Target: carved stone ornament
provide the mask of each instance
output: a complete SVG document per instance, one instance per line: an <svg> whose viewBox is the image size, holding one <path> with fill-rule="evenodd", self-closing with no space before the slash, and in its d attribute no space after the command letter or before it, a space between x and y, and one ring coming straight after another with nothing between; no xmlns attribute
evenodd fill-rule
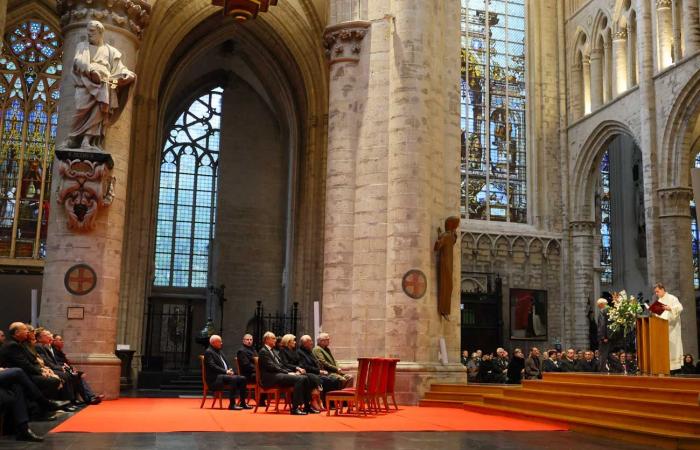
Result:
<svg viewBox="0 0 700 450"><path fill-rule="evenodd" d="M668 8L670 9L672 6L672 0L656 0L656 5L657 9Z"/></svg>
<svg viewBox="0 0 700 450"><path fill-rule="evenodd" d="M569 224L569 228L573 236L592 236L595 228L595 222L591 221L581 220L579 221L571 221Z"/></svg>
<svg viewBox="0 0 700 450"><path fill-rule="evenodd" d="M212 5L223 7L223 14L226 16L230 16L235 20L241 22L255 18L259 12L267 12L271 6L277 5L278 0L211 0Z"/></svg>
<svg viewBox="0 0 700 450"><path fill-rule="evenodd" d="M103 23L113 25L131 32L138 37L142 36L143 31L150 21L151 5L145 0L56 0L56 8L61 20L61 24L65 27L72 23L85 22L91 20L97 20Z"/></svg>
<svg viewBox="0 0 700 450"><path fill-rule="evenodd" d="M673 187L669 188L661 188L656 190L659 198L659 206L660 212L659 217L690 217L690 202L693 198L693 192L691 188L679 187Z"/></svg>
<svg viewBox="0 0 700 450"><path fill-rule="evenodd" d="M330 64L341 62L358 62L360 58L361 48L361 43L366 34L371 24L369 21L351 21L340 23L326 28L324 35L324 45L328 59Z"/></svg>
<svg viewBox="0 0 700 450"><path fill-rule="evenodd" d="M114 198L114 190L115 178L111 175L114 163L109 154L98 152L87 152L63 150L56 150L56 163L58 167L59 181L56 198L57 203L62 206L66 214L68 228L77 232L87 232L94 229L99 209L109 206Z"/></svg>
<svg viewBox="0 0 700 450"><path fill-rule="evenodd" d="M626 27L621 27L614 33L613 34L613 39L616 40L626 40L628 37L628 31Z"/></svg>

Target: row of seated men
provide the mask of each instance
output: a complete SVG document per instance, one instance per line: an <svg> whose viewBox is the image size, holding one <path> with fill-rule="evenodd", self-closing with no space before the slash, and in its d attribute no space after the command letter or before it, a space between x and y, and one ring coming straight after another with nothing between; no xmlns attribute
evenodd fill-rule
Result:
<svg viewBox="0 0 700 450"><path fill-rule="evenodd" d="M48 330L41 328L36 329L21 322L10 324L7 338L4 332L0 331L0 411L5 413L5 424L11 423L15 429L15 435L18 440L41 442L43 439L35 434L29 427L29 420L56 420L55 411L74 412L81 406L100 403L104 396L95 394L90 388L82 373L74 367L63 351L64 341L60 335L54 335Z"/></svg>
<svg viewBox="0 0 700 450"><path fill-rule="evenodd" d="M258 357L258 365L260 372L260 382L263 388L293 387L290 411L292 415L316 414L323 410L323 399L326 392L344 388L352 383L352 376L344 373L342 369L337 363L330 349L330 336L326 333L319 334L315 348L312 338L306 334L300 337L298 347L295 335L288 334L278 340L274 333L268 331L263 336L263 344L257 352L254 346L253 337L249 334L243 335L242 344L236 354L240 373L236 373L235 368L224 354L222 338L217 335L210 336L210 344L204 353L205 361L205 378L210 389L229 391L229 410L251 409L246 400L246 383L256 383L256 368L253 357Z"/></svg>

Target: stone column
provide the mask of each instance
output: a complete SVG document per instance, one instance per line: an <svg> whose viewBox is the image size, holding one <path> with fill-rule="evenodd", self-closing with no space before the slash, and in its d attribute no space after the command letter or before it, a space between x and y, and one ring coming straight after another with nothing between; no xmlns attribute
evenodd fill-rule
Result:
<svg viewBox="0 0 700 450"><path fill-rule="evenodd" d="M40 322L65 337L67 353L87 375L95 391L104 393L107 398L117 398L119 393L120 362L114 354L116 342L123 234L131 131L131 102L127 102L119 118L107 131L104 146L106 157L111 155L114 165L112 174L116 179L111 207L99 212L92 230L77 231L68 227L69 218L63 208L55 206L49 219L47 255L44 271ZM86 25L91 20L100 20L105 26L105 42L122 52L122 62L131 69L136 67L139 37L149 18L150 6L144 0L128 0L117 2L106 0L74 0L70 2L58 1L57 6L64 32L63 59L64 70L61 85L60 113L56 142L61 143L68 136L74 111L74 88L71 71L76 47L79 41L86 40ZM87 265L94 271L96 282L94 289L83 295L75 295L68 292L63 280L71 267L77 264ZM67 312L71 308L82 308L84 318L67 320ZM60 183L59 164L54 164L53 179Z"/></svg>
<svg viewBox="0 0 700 450"><path fill-rule="evenodd" d="M5 31L6 19L8 0L0 0L0 37L4 37ZM1 49L4 39L0 39L0 47Z"/></svg>
<svg viewBox="0 0 700 450"><path fill-rule="evenodd" d="M592 110L591 93L591 68L590 59L589 55L584 55L582 62L582 72L583 94L582 98L584 114L590 114Z"/></svg>
<svg viewBox="0 0 700 450"><path fill-rule="evenodd" d="M597 273L594 268L594 258L596 245L595 238L595 222L584 220L570 221L569 229L572 245L571 257L573 273L573 292L569 293L573 297L572 305L568 319L569 328L568 333L568 341L574 348L588 348L589 342L587 314L590 302L597 300L591 297L595 291L595 282L594 277Z"/></svg>
<svg viewBox="0 0 700 450"><path fill-rule="evenodd" d="M672 4L672 0L656 0L657 26L658 64L658 69L662 70L673 63L673 54L672 50L673 44L673 27Z"/></svg>
<svg viewBox="0 0 700 450"><path fill-rule="evenodd" d="M697 354L698 349L695 292L693 282L693 267L690 230L691 222L690 209L689 205L693 195L692 189L683 187L658 188L659 208L659 228L663 230L664 240L662 248L662 260L663 274L660 280L649 280L653 283L658 281L662 282L668 291L678 297L684 308L681 318L683 345L684 353Z"/></svg>
<svg viewBox="0 0 700 450"><path fill-rule="evenodd" d="M581 63L573 65L571 73L571 87L570 91L571 95L571 101L572 119L576 120L584 116L584 95L583 82L582 65Z"/></svg>
<svg viewBox="0 0 700 450"><path fill-rule="evenodd" d="M333 333L335 350L342 354L354 347L351 316L352 311L354 222L355 216L355 177L356 155L363 111L367 93L368 75L366 71L366 62L368 51L362 44L370 30L370 23L366 21L347 21L330 26L325 30L324 38L330 67L327 166L324 247L323 316L323 330Z"/></svg>
<svg viewBox="0 0 700 450"><path fill-rule="evenodd" d="M612 46L613 50L613 58L614 62L613 67L613 97L615 97L626 91L628 87L628 80L629 76L628 71L627 38L628 36L626 28L622 28L614 33Z"/></svg>
<svg viewBox="0 0 700 450"><path fill-rule="evenodd" d="M459 354L459 244L455 245L454 286L450 321L441 319L437 310L437 284L433 246L438 226L444 227L445 218L459 213L459 57L459 6L457 2L425 2L421 0L371 0L366 3L366 21L343 22L330 26L325 32L330 68L328 175L326 186L326 221L322 329L332 334L332 347L340 364L353 364L359 356L398 357L397 394L401 402L416 403L431 381L464 381L464 370L454 358ZM402 278L411 269L422 271L424 277L411 278L412 285L427 288L418 298L410 298L402 289ZM441 364L438 358L440 336L445 338L451 364Z"/></svg>
<svg viewBox="0 0 700 450"><path fill-rule="evenodd" d="M603 74L603 49L592 49L590 57L590 81L591 85L590 89L591 107L591 111L594 111L603 104L604 79Z"/></svg>
<svg viewBox="0 0 700 450"><path fill-rule="evenodd" d="M612 68L613 64L612 43L611 41L604 42L603 63L603 67L604 93L603 98L605 103L609 102L613 97L613 73Z"/></svg>
<svg viewBox="0 0 700 450"><path fill-rule="evenodd" d="M697 0L683 0L682 15L682 26L684 46L684 51L683 56L686 57L692 56L700 50L700 22L699 5Z"/></svg>

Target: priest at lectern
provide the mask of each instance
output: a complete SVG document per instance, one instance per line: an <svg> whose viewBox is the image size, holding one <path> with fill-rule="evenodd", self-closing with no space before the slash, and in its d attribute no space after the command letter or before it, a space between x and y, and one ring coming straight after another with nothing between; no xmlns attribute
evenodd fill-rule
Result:
<svg viewBox="0 0 700 450"><path fill-rule="evenodd" d="M669 347L670 369L671 371L680 369L683 363L683 351L681 333L681 321L680 316L683 309L682 305L677 297L666 292L664 285L660 283L656 283L654 287L654 291L657 297L657 301L663 304L663 312L658 316L663 319L667 320L669 324ZM653 304L651 310L654 311Z"/></svg>

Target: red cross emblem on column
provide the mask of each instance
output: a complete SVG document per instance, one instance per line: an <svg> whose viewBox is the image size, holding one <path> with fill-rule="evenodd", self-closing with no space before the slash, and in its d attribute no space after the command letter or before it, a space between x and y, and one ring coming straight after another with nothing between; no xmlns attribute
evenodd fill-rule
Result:
<svg viewBox="0 0 700 450"><path fill-rule="evenodd" d="M89 266L85 264L80 264L72 267L67 271L64 282L66 288L71 294L78 295L84 295L90 292L96 286L96 275L93 269Z"/></svg>
<svg viewBox="0 0 700 450"><path fill-rule="evenodd" d="M425 294L427 286L427 282L424 272L414 269L407 272L404 276L402 282L402 287L405 293L410 297L416 299L421 298Z"/></svg>

